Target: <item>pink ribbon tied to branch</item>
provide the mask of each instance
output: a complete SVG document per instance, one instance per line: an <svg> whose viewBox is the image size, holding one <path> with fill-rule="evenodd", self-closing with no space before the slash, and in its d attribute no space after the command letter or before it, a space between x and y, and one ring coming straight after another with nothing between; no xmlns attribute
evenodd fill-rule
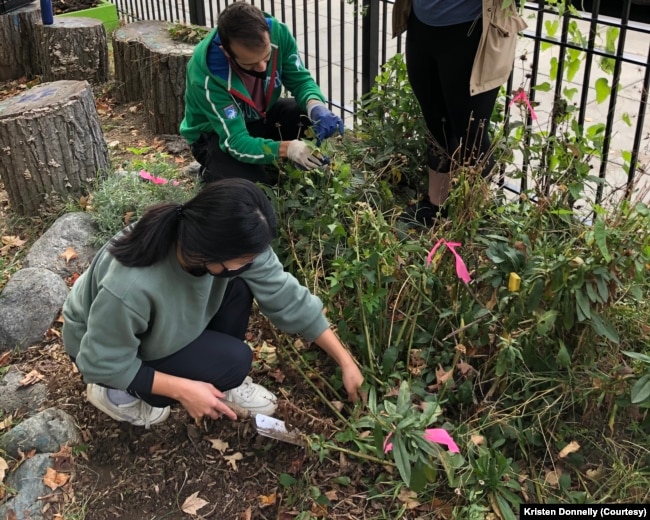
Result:
<svg viewBox="0 0 650 520"><path fill-rule="evenodd" d="M445 429L441 428L434 428L430 429L426 429L423 435L424 439L430 442L446 445L449 451L453 453L458 453L460 452L459 448L453 439ZM392 431L386 438L383 446L385 454L392 450L393 444L388 441L392 435Z"/></svg>
<svg viewBox="0 0 650 520"><path fill-rule="evenodd" d="M511 101L509 105L511 107L515 104L524 104L527 108L529 110L530 114L532 120L537 120L537 116L535 112L525 91L521 88L516 91L517 92Z"/></svg>
<svg viewBox="0 0 650 520"><path fill-rule="evenodd" d="M449 242L444 239L440 239L434 246L429 253L427 257L427 267L429 266L439 246L443 244L450 250L455 257L456 267L456 271L458 278L462 280L465 283L470 283L471 278L467 268L459 253L456 251L456 247L460 247L462 243L454 242Z"/></svg>
<svg viewBox="0 0 650 520"><path fill-rule="evenodd" d="M157 185L163 185L169 182L167 179L161 177L157 177L153 175L149 172L144 169L140 171L140 177L144 179L152 182ZM176 181L172 181L172 186L178 186L180 182Z"/></svg>

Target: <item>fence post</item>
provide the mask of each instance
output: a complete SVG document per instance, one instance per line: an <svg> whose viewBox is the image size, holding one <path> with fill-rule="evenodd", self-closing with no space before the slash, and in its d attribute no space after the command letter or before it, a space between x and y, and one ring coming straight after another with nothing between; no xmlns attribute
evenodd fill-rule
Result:
<svg viewBox="0 0 650 520"><path fill-rule="evenodd" d="M379 71L379 0L363 0L362 31L362 95L370 92Z"/></svg>
<svg viewBox="0 0 650 520"><path fill-rule="evenodd" d="M206 26L206 16L205 9L204 0L188 0L188 4L190 17L190 23L194 25Z"/></svg>

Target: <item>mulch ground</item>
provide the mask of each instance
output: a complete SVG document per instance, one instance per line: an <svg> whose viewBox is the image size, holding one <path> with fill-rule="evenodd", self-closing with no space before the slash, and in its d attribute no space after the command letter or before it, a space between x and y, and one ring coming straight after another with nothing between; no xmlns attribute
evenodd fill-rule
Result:
<svg viewBox="0 0 650 520"><path fill-rule="evenodd" d="M74 12L85 9L96 7L100 4L100 0L52 0L53 15L68 13L69 12Z"/></svg>
<svg viewBox="0 0 650 520"><path fill-rule="evenodd" d="M336 456L319 462L317 456L304 448L257 435L251 422L208 419L195 423L180 406L173 408L168 420L148 430L114 421L85 401L85 385L57 339L52 342L34 346L22 353L15 363L25 374L35 369L44 376L48 386L48 400L44 407L58 407L72 416L80 429L84 443L74 448L75 462L68 488L50 504L51 514L83 513L83 518L97 520L188 519L192 502L205 501L194 517L209 519L294 519L303 511L309 511L316 518L373 518L367 503L362 477L371 477L372 469ZM271 367L261 361L259 348L252 376L280 396L280 406L275 416L306 433L319 433L329 437L337 430L331 413L317 406L312 387L280 360ZM304 477L330 500L330 505L319 502L309 489L285 488L280 484L287 479L286 474L298 479ZM259 331L250 334L251 344L263 345L264 356L269 355L269 343L259 338ZM327 374L333 369L325 355L321 364L313 368ZM352 484L343 488L332 480L346 474Z"/></svg>

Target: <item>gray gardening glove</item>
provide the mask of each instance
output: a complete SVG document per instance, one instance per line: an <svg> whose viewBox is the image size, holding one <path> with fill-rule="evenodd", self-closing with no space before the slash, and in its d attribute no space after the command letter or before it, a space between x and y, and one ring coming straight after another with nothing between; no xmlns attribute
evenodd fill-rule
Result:
<svg viewBox="0 0 650 520"><path fill-rule="evenodd" d="M300 167L306 170L310 170L322 166L323 162L313 153L314 151L304 142L300 140L292 140L287 149L287 157Z"/></svg>

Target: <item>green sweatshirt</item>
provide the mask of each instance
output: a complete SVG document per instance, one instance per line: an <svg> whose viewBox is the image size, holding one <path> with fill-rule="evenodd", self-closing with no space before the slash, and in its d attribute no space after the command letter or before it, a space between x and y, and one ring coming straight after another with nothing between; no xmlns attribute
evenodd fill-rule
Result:
<svg viewBox="0 0 650 520"><path fill-rule="evenodd" d="M165 259L147 267L133 268L122 265L107 251L108 243L98 252L89 268L75 283L63 307L64 322L63 338L66 351L74 357L86 383L100 383L119 389L126 389L140 368L142 361L160 359L179 351L199 336L219 309L229 280L207 274L198 278L182 270L174 250ZM321 301L284 270L275 253L270 247L256 258L251 269L240 275L249 286L261 311L280 329L290 333L300 333L308 340L313 340L328 328L329 324L323 314Z"/></svg>
<svg viewBox="0 0 650 520"><path fill-rule="evenodd" d="M214 29L196 48L187 66L185 100L185 115L180 127L180 132L191 145L204 133L218 133L221 149L240 162L260 164L272 164L279 159L279 141L252 137L247 130L246 124L263 118L280 96L284 85L296 100L300 108L306 113L307 102L312 99L325 102L325 97L300 58L296 42L286 25L265 13L269 26L271 46L271 56L267 69L267 76L265 81L266 107L264 112L258 112L239 76L231 68L228 59L220 47L218 28Z"/></svg>

